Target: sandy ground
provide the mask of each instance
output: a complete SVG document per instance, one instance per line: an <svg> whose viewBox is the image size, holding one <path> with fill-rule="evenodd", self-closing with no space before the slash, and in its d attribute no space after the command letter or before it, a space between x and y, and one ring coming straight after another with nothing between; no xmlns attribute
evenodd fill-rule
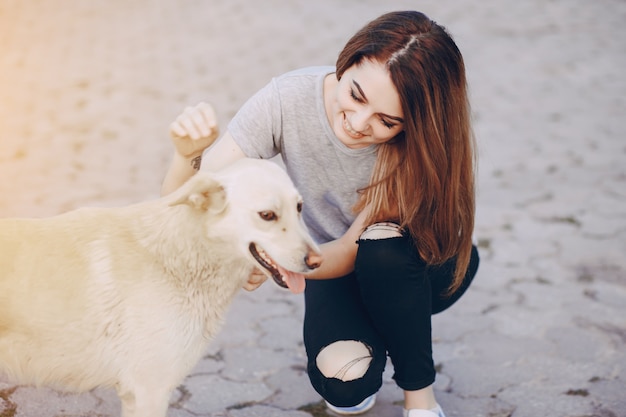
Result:
<svg viewBox="0 0 626 417"><path fill-rule="evenodd" d="M117 206L156 197L172 151L167 132L168 125L185 106L205 99L214 103L223 127L244 101L274 75L302 66L333 63L341 46L356 29L386 10L418 8L449 28L466 58L480 154L477 229L484 260L476 283L456 307L434 319L435 355L441 369L436 389L448 416L626 416L626 61L626 2L619 0L439 1L301 0L179 0L55 0L0 0L0 216L49 216L82 206ZM266 285L256 293L242 295L234 305L224 332L212 346L212 353L236 352L240 355L215 355L185 382L187 394L175 400L175 416L307 416L299 407L319 400L302 374L302 348L299 337L302 302ZM26 417L85 415L115 415L116 400L111 395L58 397L54 392L14 386L0 379L0 411ZM257 397L236 396L231 402L208 407L200 401L208 383L241 382ZM370 415L399 417L399 393L388 376L378 405ZM291 352L294 363L282 364L271 360L277 352ZM240 318L257 319L242 331ZM294 401L278 394L292 388ZM238 386L222 385L225 393L240 390ZM72 412L61 403L83 404ZM278 327L268 329L267 313ZM280 332L270 343L267 336Z"/></svg>

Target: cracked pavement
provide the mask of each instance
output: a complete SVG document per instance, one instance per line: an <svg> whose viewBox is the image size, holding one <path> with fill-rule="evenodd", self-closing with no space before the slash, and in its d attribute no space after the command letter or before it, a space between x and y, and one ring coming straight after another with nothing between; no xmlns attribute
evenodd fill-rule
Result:
<svg viewBox="0 0 626 417"><path fill-rule="evenodd" d="M529 417L544 415L568 417L626 417L626 75L626 3L620 0L488 1L377 1L231 0L84 1L4 0L0 4L0 216L48 216L86 205L115 206L156 198L172 151L167 132L168 125L184 107L202 100L213 102L223 127L242 103L274 75L302 66L334 63L338 51L357 28L387 10L417 8L448 27L465 56L479 148L479 166L476 234L483 258L475 284L453 308L433 318L434 353L439 372L436 384L437 397L448 416ZM171 398L170 417L321 417L320 397L309 386L301 337L303 299L268 283L253 293L240 292L229 312L226 324L204 357ZM77 395L18 385L0 376L0 417L106 417L119 415L119 402L112 390L102 389ZM400 417L402 393L393 382L389 365L377 403L367 416Z"/></svg>

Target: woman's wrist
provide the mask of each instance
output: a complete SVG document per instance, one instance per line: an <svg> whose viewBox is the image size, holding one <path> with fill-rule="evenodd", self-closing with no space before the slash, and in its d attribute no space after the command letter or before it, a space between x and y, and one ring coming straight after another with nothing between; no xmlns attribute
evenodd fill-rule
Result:
<svg viewBox="0 0 626 417"><path fill-rule="evenodd" d="M166 195L177 189L181 185L196 173L200 169L202 155L198 154L195 156L190 156L188 157L180 155L178 152L174 152L172 160L162 184L161 195Z"/></svg>
<svg viewBox="0 0 626 417"><path fill-rule="evenodd" d="M189 164L193 170L197 171L200 169L202 158L202 152L201 154L191 157L187 160L189 160Z"/></svg>
<svg viewBox="0 0 626 417"><path fill-rule="evenodd" d="M192 154L186 155L182 155L180 152L176 151L174 153L174 158L179 164L188 166L197 172L200 168L201 164L203 155L203 151L201 152L196 152Z"/></svg>

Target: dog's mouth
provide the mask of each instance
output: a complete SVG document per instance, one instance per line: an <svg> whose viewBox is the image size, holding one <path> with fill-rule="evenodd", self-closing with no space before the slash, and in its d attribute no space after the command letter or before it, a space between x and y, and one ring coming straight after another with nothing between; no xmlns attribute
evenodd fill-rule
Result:
<svg viewBox="0 0 626 417"><path fill-rule="evenodd" d="M249 250L252 255L257 262L264 268L269 272L275 282L280 286L284 288L288 288L288 285L284 281L282 276L276 264L269 256L264 250L259 247L252 241L249 246Z"/></svg>

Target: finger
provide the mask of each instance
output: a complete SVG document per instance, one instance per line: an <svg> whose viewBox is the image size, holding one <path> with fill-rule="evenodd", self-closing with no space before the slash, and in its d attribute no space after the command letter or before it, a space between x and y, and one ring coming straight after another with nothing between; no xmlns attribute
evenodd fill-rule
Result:
<svg viewBox="0 0 626 417"><path fill-rule="evenodd" d="M264 274L254 274L249 277L248 282L253 283L260 283L264 282L267 278Z"/></svg>
<svg viewBox="0 0 626 417"><path fill-rule="evenodd" d="M268 279L267 275L264 272L257 268L255 268L249 277L249 282L261 282L261 283Z"/></svg>
<svg viewBox="0 0 626 417"><path fill-rule="evenodd" d="M205 103L201 103L203 104L199 109L202 114L207 125L211 131L210 134L217 136L219 129L217 121L217 116L215 113L215 111L211 105Z"/></svg>
<svg viewBox="0 0 626 417"><path fill-rule="evenodd" d="M201 102L197 107L198 111L202 114L202 116L205 121L207 126L213 131L217 126L217 117L214 110L213 106L205 102Z"/></svg>
<svg viewBox="0 0 626 417"><path fill-rule="evenodd" d="M200 134L199 138L206 138L210 136L212 129L209 125L209 122L205 118L204 114L198 109L189 115L194 126Z"/></svg>
<svg viewBox="0 0 626 417"><path fill-rule="evenodd" d="M189 107L185 109L184 113L179 116L176 120L182 127L185 131L187 136L188 136L192 139L198 139L202 136L195 123L194 118L194 109Z"/></svg>
<svg viewBox="0 0 626 417"><path fill-rule="evenodd" d="M262 276L264 275L263 271L259 268L258 267L254 267L254 268L250 274L252 276Z"/></svg>
<svg viewBox="0 0 626 417"><path fill-rule="evenodd" d="M180 123L177 121L175 121L170 124L169 130L170 128L170 134L176 137L181 138L186 137L187 133Z"/></svg>
<svg viewBox="0 0 626 417"><path fill-rule="evenodd" d="M202 134L202 138L210 139L214 139L217 135L218 131L217 123L217 119L213 107L209 104L204 102L200 102L195 108L195 112L193 114L193 120L195 124Z"/></svg>
<svg viewBox="0 0 626 417"><path fill-rule="evenodd" d="M248 291L252 291L256 289L262 285L264 283L265 279L259 279L259 280L250 278L245 284L244 282L243 288L247 290Z"/></svg>

